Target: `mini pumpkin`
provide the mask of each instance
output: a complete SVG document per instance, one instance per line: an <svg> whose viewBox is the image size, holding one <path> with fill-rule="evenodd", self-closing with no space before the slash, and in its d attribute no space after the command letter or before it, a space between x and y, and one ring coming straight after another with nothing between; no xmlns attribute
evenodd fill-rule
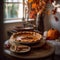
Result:
<svg viewBox="0 0 60 60"><path fill-rule="evenodd" d="M47 38L53 40L57 39L59 36L59 31L55 29L50 29L47 33Z"/></svg>

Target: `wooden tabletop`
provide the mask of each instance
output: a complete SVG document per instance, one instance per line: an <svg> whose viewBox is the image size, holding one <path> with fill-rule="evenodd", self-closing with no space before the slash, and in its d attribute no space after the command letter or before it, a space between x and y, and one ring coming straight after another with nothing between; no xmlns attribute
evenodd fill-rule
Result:
<svg viewBox="0 0 60 60"><path fill-rule="evenodd" d="M44 46L40 48L32 49L30 52L22 54L17 54L10 51L11 50L4 49L4 53L10 56L19 58L24 59L34 59L43 58L47 57L51 55L55 52L55 49L53 45L49 43L46 43L45 46Z"/></svg>

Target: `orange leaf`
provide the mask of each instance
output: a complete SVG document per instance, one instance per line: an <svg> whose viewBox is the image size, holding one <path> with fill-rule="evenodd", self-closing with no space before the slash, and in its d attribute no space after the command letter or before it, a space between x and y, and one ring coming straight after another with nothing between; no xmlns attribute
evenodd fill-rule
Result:
<svg viewBox="0 0 60 60"><path fill-rule="evenodd" d="M30 3L34 0L28 0L29 4Z"/></svg>
<svg viewBox="0 0 60 60"><path fill-rule="evenodd" d="M49 10L45 13L48 15L52 14L51 13L51 11Z"/></svg>
<svg viewBox="0 0 60 60"><path fill-rule="evenodd" d="M36 3L33 3L32 6L32 8L36 8L37 7Z"/></svg>

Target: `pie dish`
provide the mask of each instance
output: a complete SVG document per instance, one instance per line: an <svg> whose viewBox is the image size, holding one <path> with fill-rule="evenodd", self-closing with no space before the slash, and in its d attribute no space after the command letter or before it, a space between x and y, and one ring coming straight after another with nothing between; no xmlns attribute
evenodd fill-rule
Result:
<svg viewBox="0 0 60 60"><path fill-rule="evenodd" d="M24 32L19 32L15 33L10 37L9 41L12 42L19 43L28 44L32 44L36 43L40 41L42 37L42 35L36 32L30 32L26 31Z"/></svg>

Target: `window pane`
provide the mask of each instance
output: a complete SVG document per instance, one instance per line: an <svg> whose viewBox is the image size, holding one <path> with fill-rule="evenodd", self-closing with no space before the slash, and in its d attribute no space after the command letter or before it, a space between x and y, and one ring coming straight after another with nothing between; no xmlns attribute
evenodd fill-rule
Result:
<svg viewBox="0 0 60 60"><path fill-rule="evenodd" d="M5 0L5 2L12 2L12 0Z"/></svg>
<svg viewBox="0 0 60 60"><path fill-rule="evenodd" d="M14 2L23 2L23 0L11 0Z"/></svg>
<svg viewBox="0 0 60 60"><path fill-rule="evenodd" d="M23 2L23 0L3 0L6 2Z"/></svg>
<svg viewBox="0 0 60 60"><path fill-rule="evenodd" d="M5 10L4 9L5 13L5 16L3 17L8 18L22 18L23 16L23 4L5 4L4 8Z"/></svg>

